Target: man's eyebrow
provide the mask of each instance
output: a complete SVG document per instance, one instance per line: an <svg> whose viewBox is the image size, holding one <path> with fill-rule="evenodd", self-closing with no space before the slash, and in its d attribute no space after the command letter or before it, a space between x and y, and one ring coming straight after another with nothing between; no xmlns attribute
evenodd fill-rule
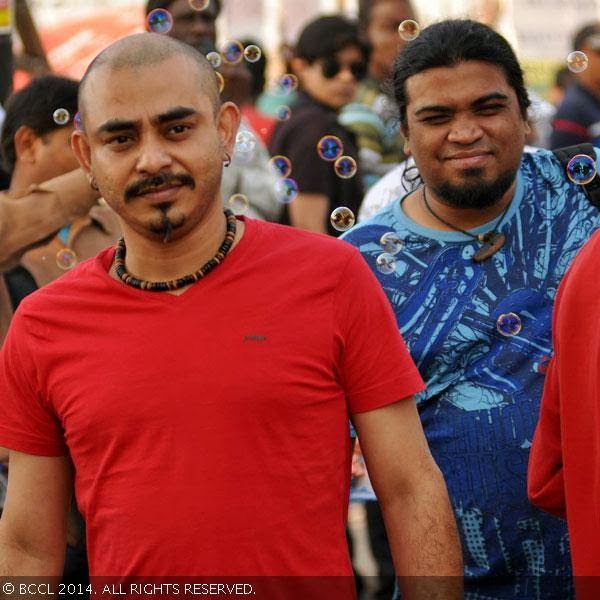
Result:
<svg viewBox="0 0 600 600"><path fill-rule="evenodd" d="M425 105L414 112L415 116L418 116L424 113L429 112L446 114L450 114L455 111L451 107L444 105ZM471 103L471 106L476 108L481 106L492 100L498 100L505 101L510 100L508 96L500 92L493 92L477 99Z"/></svg>
<svg viewBox="0 0 600 600"><path fill-rule="evenodd" d="M188 117L197 115L198 111L196 109L189 107L179 106L158 115L152 119L155 123L159 124L163 124Z"/></svg>
<svg viewBox="0 0 600 600"><path fill-rule="evenodd" d="M479 98L472 103L472 107L477 107L487 103L492 100L500 100L505 101L509 100L509 96L500 92L493 92L491 93Z"/></svg>
<svg viewBox="0 0 600 600"><path fill-rule="evenodd" d="M118 119L111 119L103 124L97 129L96 134L111 133L128 130L136 129L139 125L139 121L128 120Z"/></svg>

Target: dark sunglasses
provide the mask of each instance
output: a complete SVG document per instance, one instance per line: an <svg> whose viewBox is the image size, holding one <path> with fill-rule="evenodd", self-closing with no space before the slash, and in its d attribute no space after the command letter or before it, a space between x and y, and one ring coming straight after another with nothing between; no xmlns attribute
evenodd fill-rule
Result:
<svg viewBox="0 0 600 600"><path fill-rule="evenodd" d="M321 65L322 73L325 78L330 79L336 76L342 70L343 66L336 58L330 57L324 59ZM354 78L358 81L362 80L367 75L367 64L361 61L357 61L347 65Z"/></svg>

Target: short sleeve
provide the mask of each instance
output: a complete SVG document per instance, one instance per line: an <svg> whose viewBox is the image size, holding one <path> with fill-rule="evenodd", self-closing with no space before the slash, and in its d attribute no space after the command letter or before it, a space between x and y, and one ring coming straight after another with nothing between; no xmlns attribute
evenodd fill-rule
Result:
<svg viewBox="0 0 600 600"><path fill-rule="evenodd" d="M43 398L38 388L37 371L33 357L27 344L28 335L19 309L14 317L6 339L0 352L0 446L25 453L44 456L61 456L66 454L67 450L60 422L48 406L44 405Z"/></svg>
<svg viewBox="0 0 600 600"><path fill-rule="evenodd" d="M353 248L353 254L342 273L336 292L334 304L336 329L335 338L340 348L339 376L345 392L350 414L366 412L399 401L425 389L425 385L409 353L400 333L392 308L379 283L358 251Z"/></svg>
<svg viewBox="0 0 600 600"><path fill-rule="evenodd" d="M272 156L280 154L286 156L292 164L292 176L298 184L299 193L322 194L330 198L334 197L335 193L333 187L332 164L319 158L317 151L317 145L320 139L328 133L327 123L318 118L306 118L312 115L318 117L315 112L307 112L306 114L283 124L276 130L269 149Z"/></svg>

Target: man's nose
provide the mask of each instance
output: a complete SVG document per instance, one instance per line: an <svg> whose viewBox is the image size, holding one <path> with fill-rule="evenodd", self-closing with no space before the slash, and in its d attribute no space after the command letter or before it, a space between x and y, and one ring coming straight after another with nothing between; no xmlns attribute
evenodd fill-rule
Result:
<svg viewBox="0 0 600 600"><path fill-rule="evenodd" d="M467 117L456 117L453 122L449 133L448 134L448 141L464 145L473 143L483 136L483 131L482 129L475 119Z"/></svg>
<svg viewBox="0 0 600 600"><path fill-rule="evenodd" d="M142 142L139 155L136 166L137 172L152 173L157 173L172 165L172 158L162 143L155 138L149 138Z"/></svg>

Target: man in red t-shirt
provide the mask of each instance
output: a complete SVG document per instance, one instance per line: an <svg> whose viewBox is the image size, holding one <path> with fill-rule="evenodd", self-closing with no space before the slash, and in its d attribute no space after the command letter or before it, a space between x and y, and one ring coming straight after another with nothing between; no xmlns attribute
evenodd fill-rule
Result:
<svg viewBox="0 0 600 600"><path fill-rule="evenodd" d="M11 449L9 487L0 529L0 576L59 574L64 552L65 516L74 480L76 498L87 525L91 576L194 576L217 577L301 576L316 586L304 598L333 597L322 589L325 576L351 581L351 568L344 534L350 477L349 415L354 422L385 517L396 565L409 598L461 598L460 547L443 480L427 448L412 395L424 387L400 337L387 299L358 252L339 240L223 213L219 197L222 163L228 163L240 117L236 105L220 102L213 69L195 50L167 37L144 33L117 41L94 60L81 84L79 105L83 127L73 134L73 146L81 164L120 218L125 239L22 301L0 355L0 444Z"/></svg>
<svg viewBox="0 0 600 600"><path fill-rule="evenodd" d="M562 281L555 301L552 327L554 355L548 366L539 420L530 454L528 478L528 495L533 504L557 516L567 519L577 598L596 599L600 596L600 515L598 498L600 493L600 438L598 425L600 421L598 367L600 356L600 339L598 332L600 321L600 307L597 278L597 260L600 249L600 234L596 233L581 250Z"/></svg>

